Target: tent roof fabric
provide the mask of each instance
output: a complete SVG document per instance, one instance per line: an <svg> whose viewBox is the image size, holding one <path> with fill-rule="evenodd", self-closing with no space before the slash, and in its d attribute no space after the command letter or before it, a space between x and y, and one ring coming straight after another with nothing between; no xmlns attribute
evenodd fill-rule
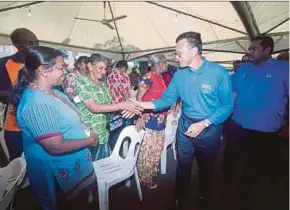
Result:
<svg viewBox="0 0 290 210"><path fill-rule="evenodd" d="M114 60L124 59L129 60L146 60L148 55L155 53L164 53L169 61L174 62L175 58L174 48L176 36L186 31L196 31L201 33L204 44L203 54L207 59L221 63L225 65L229 64L234 60L240 59L247 50L250 37L261 34L270 34L275 39L275 52L285 51L289 50L289 2L104 2L49 2L0 2L0 44L11 44L9 36L14 29L21 27L29 28L37 35L43 45L69 50L92 53L93 52L101 53ZM116 20L112 20L113 16Z"/></svg>

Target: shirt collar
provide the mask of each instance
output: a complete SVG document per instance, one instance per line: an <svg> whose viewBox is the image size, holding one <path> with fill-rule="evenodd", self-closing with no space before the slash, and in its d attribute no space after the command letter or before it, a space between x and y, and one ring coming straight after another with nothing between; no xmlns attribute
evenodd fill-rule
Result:
<svg viewBox="0 0 290 210"><path fill-rule="evenodd" d="M16 53L12 55L11 58L15 63L22 63L19 58L18 54Z"/></svg>
<svg viewBox="0 0 290 210"><path fill-rule="evenodd" d="M271 64L276 61L274 58L271 57L269 58L265 61L265 64Z"/></svg>
<svg viewBox="0 0 290 210"><path fill-rule="evenodd" d="M270 56L264 63L256 65L252 62L245 62L251 64L253 66L262 66L266 64L272 64L276 61L278 61Z"/></svg>
<svg viewBox="0 0 290 210"><path fill-rule="evenodd" d="M204 70L204 67L207 61L203 56L202 59L203 61L201 65L198 69L194 69L188 66L188 68L190 71L191 72L199 74L202 74Z"/></svg>

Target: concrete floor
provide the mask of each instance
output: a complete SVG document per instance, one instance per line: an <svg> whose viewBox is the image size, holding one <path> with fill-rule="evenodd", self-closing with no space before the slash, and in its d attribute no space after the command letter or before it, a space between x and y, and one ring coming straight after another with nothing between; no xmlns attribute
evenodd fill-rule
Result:
<svg viewBox="0 0 290 210"><path fill-rule="evenodd" d="M167 175L158 175L157 180L158 188L153 190L149 190L143 187L143 194L144 200L140 202L135 184L133 180L132 181L131 187L127 187L122 183L112 187L109 192L110 204L110 210L173 210L173 193L175 181L176 166L176 162L173 157L172 150L167 149L168 158ZM219 165L217 163L216 178L215 196L213 207L207 210L223 210L250 210L244 207L243 202L240 198L239 194L229 192L225 194L225 188L220 178ZM288 210L289 196L288 185L285 181L273 187L273 191L276 193L266 196L275 196L275 202L273 206L266 202L269 199L265 199L264 205L257 209L268 210ZM19 191L16 196L15 205L15 210L34 210L39 209L32 196L31 190L29 187ZM197 176L198 171L195 161L194 163L191 186L191 199L187 209L190 210L199 210L195 201L196 196ZM0 160L1 166L5 162L2 151L0 151ZM263 191L263 185L259 190L258 195L265 196ZM223 148L222 146L219 157L218 162L220 164ZM284 172L288 174L288 167L286 167Z"/></svg>

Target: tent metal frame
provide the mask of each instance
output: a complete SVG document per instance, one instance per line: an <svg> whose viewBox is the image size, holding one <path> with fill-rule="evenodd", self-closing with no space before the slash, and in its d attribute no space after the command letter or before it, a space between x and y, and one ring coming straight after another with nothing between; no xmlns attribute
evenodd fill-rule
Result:
<svg viewBox="0 0 290 210"><path fill-rule="evenodd" d="M242 37L206 42L202 43L205 47L203 50L205 52L218 52L231 53L244 54L247 50L243 47L239 41L244 40L249 40L254 37L258 35L280 36L276 42L280 41L285 35L289 35L289 31L285 32L271 33L270 32L289 21L289 17L274 26L265 32L261 34L254 15L251 9L249 2L243 1L232 1L231 3L243 24L245 29L245 31L238 30L234 28L218 23L217 22L194 15L166 6L155 2L145 1L146 3L165 9L206 22L229 30L237 32L246 36ZM124 51L118 28L116 23L114 20L114 24L120 47L120 51L114 51L102 49L98 49L66 44L62 43L58 43L46 41L39 41L44 44L64 47L68 49L83 50L90 52L96 52L111 53L122 57L122 58L130 61L151 55L157 53L164 53L173 52L175 48L174 46L168 47L159 48L142 50L128 51ZM216 44L230 43L235 42L242 50L241 52L237 51L225 50L213 49L205 48L209 45ZM32 2L15 6L0 9L0 12L3 12L31 6L42 3L44 3L47 1L41 1L37 2ZM111 6L110 2L108 1L111 14L113 20L114 16ZM289 51L289 48L285 49L282 49L273 53ZM8 38L9 40L9 35L5 34L0 34L0 37ZM134 53L140 53L139 55L131 58L129 57Z"/></svg>
<svg viewBox="0 0 290 210"><path fill-rule="evenodd" d="M4 12L13 10L25 7L27 7L38 4L47 2L45 1L36 1L38 2L33 2L19 5L5 8L0 9L0 12Z"/></svg>
<svg viewBox="0 0 290 210"><path fill-rule="evenodd" d="M107 4L108 3L110 11L113 21L117 35L119 43L121 48L122 58L124 59L125 56L123 47L119 33L119 31L117 27L113 12L111 6L110 2L108 0Z"/></svg>
<svg viewBox="0 0 290 210"><path fill-rule="evenodd" d="M225 28L229 30L236 31L234 32L240 33L246 35L247 35L247 33L243 31L221 24L214 21L199 17L200 16L193 15L176 9L166 6L156 3L157 2L146 1L146 3L154 5L171 11L191 17L208 23Z"/></svg>

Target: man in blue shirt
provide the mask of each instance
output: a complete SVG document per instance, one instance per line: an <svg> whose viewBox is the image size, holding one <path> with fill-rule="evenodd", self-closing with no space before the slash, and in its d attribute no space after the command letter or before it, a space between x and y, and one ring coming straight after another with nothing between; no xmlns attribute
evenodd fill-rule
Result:
<svg viewBox="0 0 290 210"><path fill-rule="evenodd" d="M177 162L176 186L175 188L177 204L182 209L186 201L187 194L190 184L191 171L193 159L196 156L199 167L199 198L209 198L212 190L214 167L221 140L222 123L228 118L232 111L233 107L233 96L231 80L226 69L218 64L208 61L201 56L202 50L202 45L201 34L194 32L185 32L176 38L176 58L182 70L176 72L161 99L156 100L152 102L137 102L145 109L163 110L173 105L180 96L182 103L182 115L179 121L177 136L177 152L178 150Z"/></svg>
<svg viewBox="0 0 290 210"><path fill-rule="evenodd" d="M233 89L235 96L235 105L232 116L227 125L226 132L226 140L227 144L225 149L224 158L223 169L225 180L230 180L238 184L237 177L241 173L240 169L245 166L245 173L241 178L245 179L241 186L246 186L247 196L251 197L255 199L254 195L249 194L249 192L254 192L252 188L261 180L266 179L271 179L278 175L275 171L279 155L277 136L278 130L283 126L286 107L289 94L289 65L285 62L276 60L271 57L274 47L274 43L272 38L268 36L260 36L253 39L249 48L249 62L242 64L237 71L232 77ZM250 206L254 209L261 209L256 206ZM243 203L251 203L247 201Z"/></svg>

